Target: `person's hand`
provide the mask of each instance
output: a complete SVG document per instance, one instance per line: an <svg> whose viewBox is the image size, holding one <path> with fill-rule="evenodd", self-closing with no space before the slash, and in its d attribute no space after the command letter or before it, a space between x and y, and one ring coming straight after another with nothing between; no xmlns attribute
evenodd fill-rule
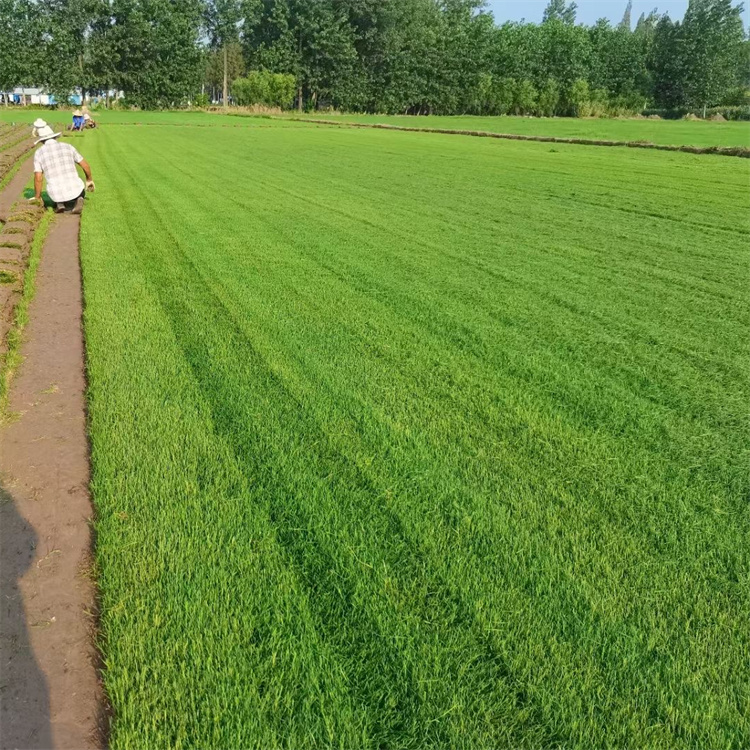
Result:
<svg viewBox="0 0 750 750"><path fill-rule="evenodd" d="M91 192L95 190L95 185L93 180L88 180L86 183L86 190Z"/></svg>

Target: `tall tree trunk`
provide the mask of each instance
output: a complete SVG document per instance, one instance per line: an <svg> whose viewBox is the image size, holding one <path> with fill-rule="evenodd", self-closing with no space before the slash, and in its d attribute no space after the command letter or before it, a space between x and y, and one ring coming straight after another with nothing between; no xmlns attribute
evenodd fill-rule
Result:
<svg viewBox="0 0 750 750"><path fill-rule="evenodd" d="M302 86L298 86L298 112L302 113L303 109L303 91Z"/></svg>
<svg viewBox="0 0 750 750"><path fill-rule="evenodd" d="M225 109L228 107L228 55L227 46L225 42L223 49L223 60L224 64L223 79L223 105Z"/></svg>

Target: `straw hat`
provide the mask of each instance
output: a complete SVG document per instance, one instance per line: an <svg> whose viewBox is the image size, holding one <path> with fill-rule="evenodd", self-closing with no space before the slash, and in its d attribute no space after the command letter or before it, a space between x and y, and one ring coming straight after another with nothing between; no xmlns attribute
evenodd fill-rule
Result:
<svg viewBox="0 0 750 750"><path fill-rule="evenodd" d="M32 137L37 137L40 129L47 126L46 121L38 117L33 123L32 132Z"/></svg>
<svg viewBox="0 0 750 750"><path fill-rule="evenodd" d="M59 132L54 132L52 128L45 124L44 126L37 129L37 135L38 137L34 145L47 140L58 137L62 134Z"/></svg>
<svg viewBox="0 0 750 750"><path fill-rule="evenodd" d="M80 109L77 109L73 112L73 116L80 117L82 116L82 113Z"/></svg>

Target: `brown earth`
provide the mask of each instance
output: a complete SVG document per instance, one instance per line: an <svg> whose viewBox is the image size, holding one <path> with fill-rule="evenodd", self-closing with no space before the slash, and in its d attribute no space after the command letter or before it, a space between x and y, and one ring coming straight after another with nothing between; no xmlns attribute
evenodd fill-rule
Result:
<svg viewBox="0 0 750 750"><path fill-rule="evenodd" d="M0 431L0 591L0 748L95 748L104 746L105 721L94 638L96 612L94 583L91 579L91 549L88 444L86 438L84 348L81 325L82 297L78 249L79 218L70 215L55 217L44 247L37 275L37 293L31 305L21 353L24 359L12 382L8 409L17 416Z"/></svg>
<svg viewBox="0 0 750 750"><path fill-rule="evenodd" d="M14 322L15 309L23 293L25 272L28 265L31 246L35 230L44 214L44 208L40 205L32 205L25 201L19 201L9 210L9 222L0 225L0 358L7 353L7 335Z"/></svg>
<svg viewBox="0 0 750 750"><path fill-rule="evenodd" d="M0 222L7 221L11 206L18 200L26 184L33 174L33 159L29 156L21 165L19 169L6 186L0 193Z"/></svg>
<svg viewBox="0 0 750 750"><path fill-rule="evenodd" d="M34 143L32 137L26 137L19 141L15 145L0 151L0 179L2 179L13 167L17 160L21 158L24 154L32 149Z"/></svg>

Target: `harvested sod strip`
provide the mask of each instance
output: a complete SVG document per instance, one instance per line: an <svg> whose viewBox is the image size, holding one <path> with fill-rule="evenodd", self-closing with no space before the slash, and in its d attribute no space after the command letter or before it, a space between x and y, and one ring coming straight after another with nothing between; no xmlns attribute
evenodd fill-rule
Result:
<svg viewBox="0 0 750 750"><path fill-rule="evenodd" d="M746 287L750 233L747 161L680 154L319 127L207 129L158 126L103 129L85 140L98 185L82 218L82 242L93 470L105 685L113 707L112 747L464 748L613 746L727 747L747 744L750 637L747 422L750 309Z"/></svg>
<svg viewBox="0 0 750 750"><path fill-rule="evenodd" d="M494 117L472 116L431 116L349 115L333 116L327 113L313 116L325 120L333 119L341 122L378 123L404 127L481 131L533 136L620 141L646 141L664 145L709 147L714 146L750 148L750 122L740 121L718 123L709 121L587 118L547 118L502 116Z"/></svg>

